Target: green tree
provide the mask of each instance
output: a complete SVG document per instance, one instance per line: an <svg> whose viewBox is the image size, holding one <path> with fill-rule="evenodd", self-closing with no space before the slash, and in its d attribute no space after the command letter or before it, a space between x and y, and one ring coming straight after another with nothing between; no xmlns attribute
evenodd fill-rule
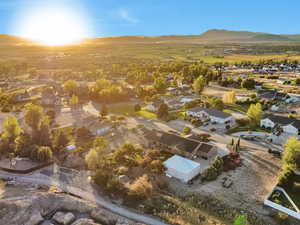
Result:
<svg viewBox="0 0 300 225"><path fill-rule="evenodd" d="M300 170L300 142L296 137L292 137L288 139L285 145L283 157L283 166L286 167L290 167L295 170Z"/></svg>
<svg viewBox="0 0 300 225"><path fill-rule="evenodd" d="M51 144L50 135L51 137L50 122L49 117L44 115L41 121L40 128L39 126L38 138L37 142L39 145L50 146Z"/></svg>
<svg viewBox="0 0 300 225"><path fill-rule="evenodd" d="M77 96L76 95L72 95L72 96L69 101L69 105L73 108L76 108L78 106L79 102L79 100Z"/></svg>
<svg viewBox="0 0 300 225"><path fill-rule="evenodd" d="M39 128L43 115L43 109L41 106L35 105L30 103L30 104L25 105L25 114L24 119L25 117L25 123L31 128L33 132L37 132Z"/></svg>
<svg viewBox="0 0 300 225"><path fill-rule="evenodd" d="M52 145L54 150L58 152L63 149L65 149L65 148L69 142L69 140L67 136L64 132L59 130L60 131L57 131L54 135L54 137L52 141Z"/></svg>
<svg viewBox="0 0 300 225"><path fill-rule="evenodd" d="M134 108L135 112L137 112L141 110L141 106L139 104L135 104Z"/></svg>
<svg viewBox="0 0 300 225"><path fill-rule="evenodd" d="M64 91L70 96L71 96L76 94L80 85L78 84L79 83L73 80L68 80L64 82L63 87Z"/></svg>
<svg viewBox="0 0 300 225"><path fill-rule="evenodd" d="M37 148L37 152L36 159L37 160L41 162L46 162L52 159L53 156L51 148L48 146L41 146Z"/></svg>
<svg viewBox="0 0 300 225"><path fill-rule="evenodd" d="M207 84L207 82L204 76L200 76L193 82L193 86L192 84L194 90L197 94L201 94Z"/></svg>
<svg viewBox="0 0 300 225"><path fill-rule="evenodd" d="M244 79L241 84L241 87L244 88L249 89L247 90L254 89L255 85L255 80L251 78L246 78L248 79Z"/></svg>
<svg viewBox="0 0 300 225"><path fill-rule="evenodd" d="M22 130L16 118L17 117L11 116L7 116L9 117L6 117L3 123L3 130L2 138L7 138L11 141L13 141L21 134Z"/></svg>
<svg viewBox="0 0 300 225"><path fill-rule="evenodd" d="M183 133L186 135L191 133L191 128L187 126L186 125L183 129Z"/></svg>
<svg viewBox="0 0 300 225"><path fill-rule="evenodd" d="M159 77L155 79L154 82L154 88L155 88L157 92L161 92L165 91L165 90L167 86L166 80Z"/></svg>
<svg viewBox="0 0 300 225"><path fill-rule="evenodd" d="M100 115L102 117L104 117L108 115L108 109L106 104L103 104L101 108Z"/></svg>
<svg viewBox="0 0 300 225"><path fill-rule="evenodd" d="M157 117L160 119L165 119L167 118L169 114L169 110L168 105L167 105L164 103L162 103L159 107L157 111Z"/></svg>
<svg viewBox="0 0 300 225"><path fill-rule="evenodd" d="M260 121L262 117L262 107L260 103L256 103L258 104L251 104L247 112L247 115L252 126L256 126L259 125Z"/></svg>
<svg viewBox="0 0 300 225"><path fill-rule="evenodd" d="M236 93L233 91L229 92L228 92L224 94L223 99L223 103L228 104L235 104L236 100Z"/></svg>
<svg viewBox="0 0 300 225"><path fill-rule="evenodd" d="M31 148L32 142L30 135L26 134L27 133L23 133L15 139L15 151L16 155L23 157L29 157L30 155Z"/></svg>

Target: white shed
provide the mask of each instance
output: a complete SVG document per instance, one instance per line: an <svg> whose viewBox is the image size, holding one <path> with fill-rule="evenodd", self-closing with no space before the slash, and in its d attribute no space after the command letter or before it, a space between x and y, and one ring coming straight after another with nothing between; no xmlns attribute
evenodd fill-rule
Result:
<svg viewBox="0 0 300 225"><path fill-rule="evenodd" d="M165 167L167 168L166 175L169 176L176 178L186 183L192 179L200 173L201 168L199 163L177 155L174 155L174 156L170 158L164 162Z"/></svg>

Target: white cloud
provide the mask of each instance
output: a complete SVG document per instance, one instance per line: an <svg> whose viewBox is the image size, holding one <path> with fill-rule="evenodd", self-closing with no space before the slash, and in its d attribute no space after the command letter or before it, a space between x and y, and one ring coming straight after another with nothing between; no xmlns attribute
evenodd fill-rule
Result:
<svg viewBox="0 0 300 225"><path fill-rule="evenodd" d="M135 24L139 22L139 20L133 16L131 15L130 14L128 10L126 9L119 9L117 12L117 16L126 21L130 23Z"/></svg>

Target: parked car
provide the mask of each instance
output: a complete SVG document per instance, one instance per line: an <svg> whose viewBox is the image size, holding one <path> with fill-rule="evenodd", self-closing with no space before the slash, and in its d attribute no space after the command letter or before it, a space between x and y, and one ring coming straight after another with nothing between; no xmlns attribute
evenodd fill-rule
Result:
<svg viewBox="0 0 300 225"><path fill-rule="evenodd" d="M268 153L272 154L276 156L281 157L282 156L282 152L278 150L276 150L269 148L268 151Z"/></svg>

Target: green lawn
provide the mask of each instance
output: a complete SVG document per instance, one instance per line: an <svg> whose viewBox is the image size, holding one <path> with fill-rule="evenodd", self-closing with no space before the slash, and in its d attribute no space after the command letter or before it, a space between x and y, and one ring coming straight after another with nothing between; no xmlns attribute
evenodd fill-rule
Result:
<svg viewBox="0 0 300 225"><path fill-rule="evenodd" d="M137 116L145 117L145 118L153 120L157 120L157 118L156 114L142 109L142 110L136 113Z"/></svg>
<svg viewBox="0 0 300 225"><path fill-rule="evenodd" d="M246 113L249 107L249 105L244 104L246 105L233 104L235 105L225 105L224 108L226 109L222 110L227 113L237 112L242 113Z"/></svg>
<svg viewBox="0 0 300 225"><path fill-rule="evenodd" d="M269 131L260 127L253 128L247 127L249 126L245 127L242 127L238 126L238 127L233 128L226 131L226 134L230 134L234 133L247 131L260 132L269 132Z"/></svg>
<svg viewBox="0 0 300 225"><path fill-rule="evenodd" d="M134 105L130 104L118 104L109 107L109 111L110 113L134 117L135 116L139 116L144 117L148 119L157 120L157 117L155 113L150 112L143 109L138 112L135 112L134 109Z"/></svg>
<svg viewBox="0 0 300 225"><path fill-rule="evenodd" d="M127 104L115 104L117 105L113 105L108 107L109 113L124 115L129 116L133 116L135 115L134 106L135 105Z"/></svg>

